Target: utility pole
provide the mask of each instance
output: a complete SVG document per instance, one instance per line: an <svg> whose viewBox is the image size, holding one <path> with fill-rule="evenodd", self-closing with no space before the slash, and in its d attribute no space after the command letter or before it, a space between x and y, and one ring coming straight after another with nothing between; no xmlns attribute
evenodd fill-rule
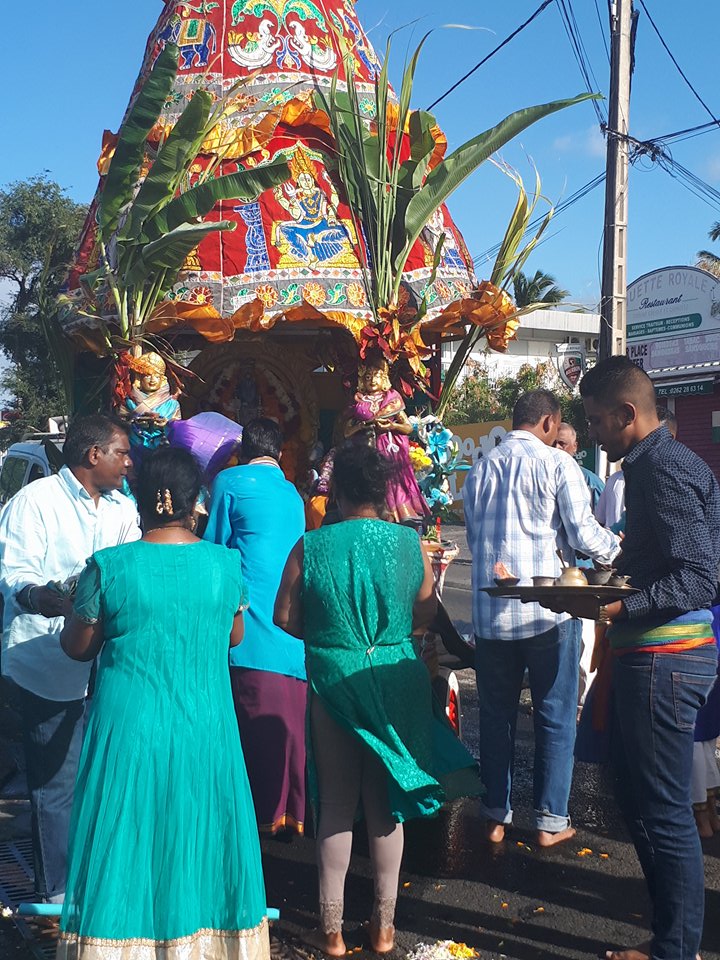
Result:
<svg viewBox="0 0 720 960"><path fill-rule="evenodd" d="M598 354L598 360L625 353L626 322L628 189L629 155L628 133L632 58L632 0L610 0L611 65L607 143L606 181L601 299L601 321Z"/></svg>

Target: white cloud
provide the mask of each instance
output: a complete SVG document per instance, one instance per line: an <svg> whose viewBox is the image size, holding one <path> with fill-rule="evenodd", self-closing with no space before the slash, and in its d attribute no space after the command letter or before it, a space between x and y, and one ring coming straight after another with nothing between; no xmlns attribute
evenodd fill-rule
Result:
<svg viewBox="0 0 720 960"><path fill-rule="evenodd" d="M605 140L598 126L594 124L585 130L556 138L553 145L556 150L562 153L571 153L591 157L603 157L606 152Z"/></svg>
<svg viewBox="0 0 720 960"><path fill-rule="evenodd" d="M704 172L707 179L712 182L720 182L720 154L716 154L716 155L707 159L704 164Z"/></svg>

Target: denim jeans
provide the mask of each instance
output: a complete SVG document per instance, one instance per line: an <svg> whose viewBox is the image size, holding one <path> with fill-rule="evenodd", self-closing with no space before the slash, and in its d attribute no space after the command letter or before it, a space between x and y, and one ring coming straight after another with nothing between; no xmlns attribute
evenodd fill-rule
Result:
<svg viewBox="0 0 720 960"><path fill-rule="evenodd" d="M704 908L703 855L690 801L694 721L716 678L717 649L714 644L683 653L627 653L614 662L614 721L611 748L616 796L638 854L653 905L651 960L695 960L701 942Z"/></svg>
<svg viewBox="0 0 720 960"><path fill-rule="evenodd" d="M61 902L64 896L66 879L68 838L75 783L83 737L85 700L53 701L44 699L6 679L5 688L9 701L21 718L28 785L31 803L31 822L36 892L41 899L52 902Z"/></svg>
<svg viewBox="0 0 720 960"><path fill-rule="evenodd" d="M559 832L569 825L568 802L572 778L577 707L581 630L580 620L567 619L551 630L540 635L518 640L501 641L476 638L476 674L479 697L480 759L481 777L486 789L482 812L486 817L507 824L512 822L511 794L517 714L524 673L527 667L532 698L535 745L533 780L533 798L538 831Z"/></svg>

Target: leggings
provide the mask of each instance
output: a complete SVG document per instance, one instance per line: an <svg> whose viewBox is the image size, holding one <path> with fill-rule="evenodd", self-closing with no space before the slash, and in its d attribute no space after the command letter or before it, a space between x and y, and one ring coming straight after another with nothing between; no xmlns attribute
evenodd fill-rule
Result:
<svg viewBox="0 0 720 960"><path fill-rule="evenodd" d="M389 805L387 772L375 755L355 737L337 724L324 707L316 694L311 694L310 713L313 752L318 781L319 805L317 848L321 918L324 933L339 931L341 927L345 880L351 857L353 823L361 800L366 823L375 890L374 922L382 928L392 926L403 848L403 827L393 819Z"/></svg>

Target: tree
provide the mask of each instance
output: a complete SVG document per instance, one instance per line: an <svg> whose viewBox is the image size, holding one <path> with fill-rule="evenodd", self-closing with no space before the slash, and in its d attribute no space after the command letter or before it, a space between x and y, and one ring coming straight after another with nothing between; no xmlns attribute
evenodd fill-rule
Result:
<svg viewBox="0 0 720 960"><path fill-rule="evenodd" d="M544 305L554 305L560 303L570 295L568 291L562 289L558 286L554 277L537 269L533 277L529 277L521 271L517 272L513 279L513 286L515 303L518 308L528 307L535 304Z"/></svg>
<svg viewBox="0 0 720 960"><path fill-rule="evenodd" d="M491 379L486 365L471 360L468 364L468 375L452 390L443 419L446 424L456 426L465 423L481 423L490 421L511 419L514 406L521 394L528 391L542 388L552 390L560 401L563 421L571 424L577 432L579 447L589 446L589 440L581 398L571 393L560 379L554 364L549 361L535 365L523 364L515 376L507 376Z"/></svg>
<svg viewBox="0 0 720 960"><path fill-rule="evenodd" d="M2 441L6 443L15 440L31 427L42 428L49 416L66 412L61 373L52 354L45 331L52 322L55 298L64 280L86 213L86 207L74 202L57 183L44 175L10 184L0 192L0 279L9 289L9 300L0 307L0 348L9 364L0 377L0 386L11 396L8 405L16 414L11 427L3 431Z"/></svg>
<svg viewBox="0 0 720 960"><path fill-rule="evenodd" d="M720 257L708 250L699 250L697 256L696 266L709 272L716 276L720 277ZM709 238L714 242L720 239L720 222L715 222L712 226L708 234Z"/></svg>

